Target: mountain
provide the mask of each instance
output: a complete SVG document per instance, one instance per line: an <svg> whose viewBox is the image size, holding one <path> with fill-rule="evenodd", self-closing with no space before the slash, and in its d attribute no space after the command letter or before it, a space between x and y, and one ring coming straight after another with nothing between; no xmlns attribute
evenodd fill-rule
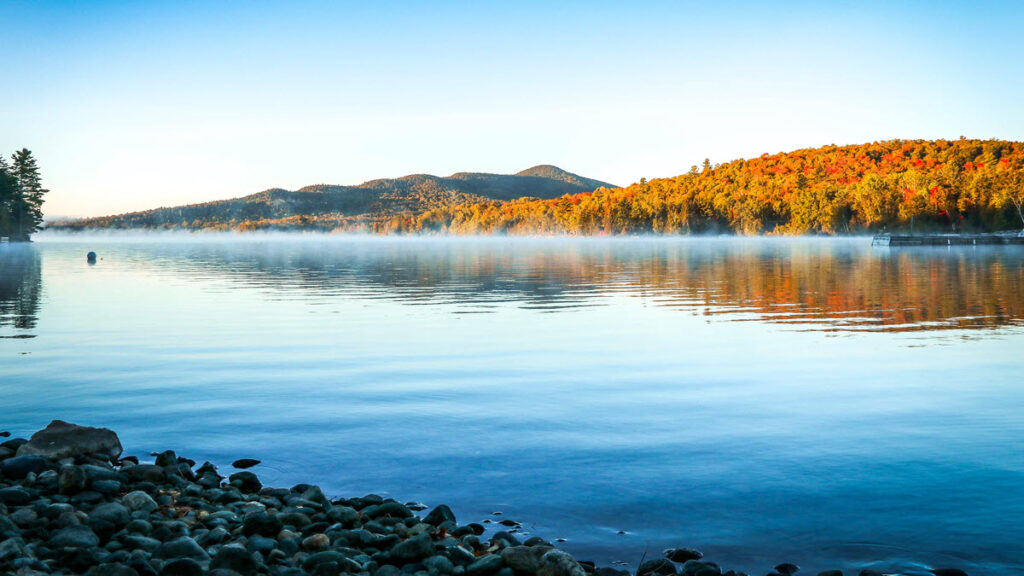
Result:
<svg viewBox="0 0 1024 576"><path fill-rule="evenodd" d="M48 228L77 230L104 228L127 229L219 229L306 228L327 229L371 226L393 219L408 218L431 209L449 205L491 201L508 201L526 197L549 199L615 185L579 176L550 165L541 165L510 175L482 173L457 173L447 177L419 174L393 179L379 179L352 186L318 184L292 191L274 188L239 198L175 207L165 207L144 211L51 224Z"/></svg>

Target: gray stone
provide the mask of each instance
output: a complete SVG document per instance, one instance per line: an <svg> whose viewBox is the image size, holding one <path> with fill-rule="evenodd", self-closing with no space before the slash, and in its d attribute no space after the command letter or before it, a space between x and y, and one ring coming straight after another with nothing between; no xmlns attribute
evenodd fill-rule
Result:
<svg viewBox="0 0 1024 576"><path fill-rule="evenodd" d="M32 497L30 492L19 486L14 486L0 489L0 504L4 504L17 506L25 504L31 501Z"/></svg>
<svg viewBox="0 0 1024 576"><path fill-rule="evenodd" d="M264 512L254 512L246 515L243 519L243 529L246 536L256 534L271 537L275 536L283 529L283 524L277 516Z"/></svg>
<svg viewBox="0 0 1024 576"><path fill-rule="evenodd" d="M38 520L38 515L31 507L24 507L17 510L9 515L10 520L19 526L27 526L32 524Z"/></svg>
<svg viewBox="0 0 1024 576"><path fill-rule="evenodd" d="M561 550L553 549L545 554L541 559L541 566L537 573L540 576L585 576L585 572L580 564L569 554Z"/></svg>
<svg viewBox="0 0 1024 576"><path fill-rule="evenodd" d="M23 540L19 538L9 538L0 542L0 564L7 562L25 554L25 544Z"/></svg>
<svg viewBox="0 0 1024 576"><path fill-rule="evenodd" d="M469 576L487 576L496 572L504 567L504 561L500 555L492 554L478 558L475 562L466 567L466 574Z"/></svg>
<svg viewBox="0 0 1024 576"><path fill-rule="evenodd" d="M141 511L147 513L153 512L159 507L155 501L145 492L137 490L129 493L122 497L121 502L129 509L133 511Z"/></svg>
<svg viewBox="0 0 1024 576"><path fill-rule="evenodd" d="M542 566L542 557L553 549L552 547L540 546L524 546L507 547L501 551L501 556L508 566L519 572L523 572L532 574L536 574Z"/></svg>
<svg viewBox="0 0 1024 576"><path fill-rule="evenodd" d="M107 563L94 567L88 574L88 576L138 576L138 573L132 568L126 565L118 563Z"/></svg>
<svg viewBox="0 0 1024 576"><path fill-rule="evenodd" d="M428 535L421 535L409 539L396 545L390 552L390 556L393 560L404 563L416 561L434 555L434 547L433 543Z"/></svg>
<svg viewBox="0 0 1024 576"><path fill-rule="evenodd" d="M54 419L46 428L33 434L27 443L18 448L18 456L37 455L52 459L57 459L89 454L102 454L114 459L120 456L123 450L117 435L109 429L80 426Z"/></svg>
<svg viewBox="0 0 1024 576"><path fill-rule="evenodd" d="M40 456L30 455L20 455L16 457L7 459L0 462L0 469L5 477L13 479L23 479L31 473L38 474L48 469L50 465L46 458Z"/></svg>
<svg viewBox="0 0 1024 576"><path fill-rule="evenodd" d="M430 570L439 574L444 575L451 574L454 570L455 567L451 560L443 556L432 556L422 561L422 564Z"/></svg>
<svg viewBox="0 0 1024 576"><path fill-rule="evenodd" d="M689 560L700 560L704 555L696 549L684 547L680 547L678 548L666 549L663 553L665 557L674 562L680 563L684 563Z"/></svg>
<svg viewBox="0 0 1024 576"><path fill-rule="evenodd" d="M716 576L721 574L721 570L717 564L710 562L704 562L696 560L689 560L683 564L679 573L684 576Z"/></svg>
<svg viewBox="0 0 1024 576"><path fill-rule="evenodd" d="M122 538L122 541L125 547L131 550L140 549L149 552L155 551L161 544L160 540L140 535L127 535Z"/></svg>
<svg viewBox="0 0 1024 576"><path fill-rule="evenodd" d="M55 548L88 548L98 546L100 539L89 527L79 525L77 526L70 526L60 529L49 539L49 545Z"/></svg>
<svg viewBox="0 0 1024 576"><path fill-rule="evenodd" d="M448 505L441 504L433 509L423 520L423 522L436 526L440 526L444 522L456 523L456 517Z"/></svg>
<svg viewBox="0 0 1024 576"><path fill-rule="evenodd" d="M229 545L221 548L213 558L210 564L210 570L221 569L230 570L244 576L249 576L255 574L258 569L258 565L250 552L239 546L235 545Z"/></svg>
<svg viewBox="0 0 1024 576"><path fill-rule="evenodd" d="M677 572L675 565L669 559L656 559L645 562L638 567L637 576L650 576L654 575L667 576L674 576Z"/></svg>
<svg viewBox="0 0 1024 576"><path fill-rule="evenodd" d="M202 562L209 561L210 559L206 551L201 547L191 538L186 536L183 536L162 544L153 553L154 558L163 559L190 558Z"/></svg>
<svg viewBox="0 0 1024 576"><path fill-rule="evenodd" d="M93 509L89 514L90 522L106 522L118 528L126 526L131 520L130 511L120 503L114 502L102 504Z"/></svg>
<svg viewBox="0 0 1024 576"><path fill-rule="evenodd" d="M229 475L229 483L245 493L258 493L263 487L256 474L247 471L243 471Z"/></svg>
<svg viewBox="0 0 1024 576"><path fill-rule="evenodd" d="M301 545L302 549L311 552L317 552L325 550L330 547L330 539L324 534L318 533L310 536L302 540Z"/></svg>
<svg viewBox="0 0 1024 576"><path fill-rule="evenodd" d="M62 494L66 494L70 495L79 493L86 488L87 482L87 477L85 472L82 468L75 466L65 466L60 469L58 480L58 491Z"/></svg>
<svg viewBox="0 0 1024 576"><path fill-rule="evenodd" d="M179 558L164 564L159 572L160 576L203 576L203 571L202 566L195 560L191 558Z"/></svg>
<svg viewBox="0 0 1024 576"><path fill-rule="evenodd" d="M351 527L359 520L359 513L353 508L345 506L333 506L326 514L328 520L335 523L339 523L346 527Z"/></svg>

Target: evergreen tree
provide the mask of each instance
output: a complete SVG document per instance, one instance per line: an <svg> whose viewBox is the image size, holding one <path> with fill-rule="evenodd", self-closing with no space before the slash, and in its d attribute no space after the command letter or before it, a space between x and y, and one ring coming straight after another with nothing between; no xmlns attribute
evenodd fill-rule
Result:
<svg viewBox="0 0 1024 576"><path fill-rule="evenodd" d="M17 229L14 214L19 197L17 185L17 181L11 173L11 169L5 158L0 155L0 237L11 237L16 233Z"/></svg>
<svg viewBox="0 0 1024 576"><path fill-rule="evenodd" d="M48 191L42 187L41 180L35 158L28 149L23 148L12 155L12 165L9 171L16 181L17 191L13 209L18 239L27 240L30 235L40 229L43 221L42 209L43 197Z"/></svg>

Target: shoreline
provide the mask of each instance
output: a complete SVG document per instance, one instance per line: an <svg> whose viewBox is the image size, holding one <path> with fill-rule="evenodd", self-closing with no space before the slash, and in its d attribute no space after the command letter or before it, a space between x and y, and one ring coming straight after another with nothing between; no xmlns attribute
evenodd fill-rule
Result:
<svg viewBox="0 0 1024 576"><path fill-rule="evenodd" d="M537 535L520 541L519 522L500 520L488 526L478 523L459 524L450 508L442 503L433 507L372 495L329 499L317 485L299 484L290 488L266 487L253 470L261 462L244 458L233 462L234 471L221 473L210 461L200 465L169 450L154 455L152 464L123 454L120 440L112 430L79 426L55 420L27 440L0 433L0 575L86 574L90 576L326 576L668 576L747 576L709 561L698 551L683 547L666 550L661 558L646 552L635 573L578 559ZM788 576L800 571L797 565L785 562L764 568L770 576ZM937 568L930 571L937 576L967 576L958 568ZM880 572L862 569L858 576L883 576ZM817 576L843 576L840 570L827 570Z"/></svg>

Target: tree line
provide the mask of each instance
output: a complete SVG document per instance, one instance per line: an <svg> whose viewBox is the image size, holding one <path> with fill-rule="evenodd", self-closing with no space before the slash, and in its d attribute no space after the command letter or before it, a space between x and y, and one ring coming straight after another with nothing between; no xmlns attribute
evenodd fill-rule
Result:
<svg viewBox="0 0 1024 576"><path fill-rule="evenodd" d="M28 241L33 233L41 229L43 221L42 207L47 190L43 188L40 174L35 158L28 149L24 148L12 154L10 162L0 155L0 238L7 238L11 241Z"/></svg>
<svg viewBox="0 0 1024 576"><path fill-rule="evenodd" d="M849 146L827 146L714 165L708 161L680 176L639 182L630 186L571 195L552 200L526 198L510 202L463 203L429 210L412 218L394 218L384 224L385 231L408 232L535 234L625 234L648 233L681 234L716 233L761 234L844 234L884 231L993 231L1024 227L1024 142L961 139L952 141L896 140Z"/></svg>

